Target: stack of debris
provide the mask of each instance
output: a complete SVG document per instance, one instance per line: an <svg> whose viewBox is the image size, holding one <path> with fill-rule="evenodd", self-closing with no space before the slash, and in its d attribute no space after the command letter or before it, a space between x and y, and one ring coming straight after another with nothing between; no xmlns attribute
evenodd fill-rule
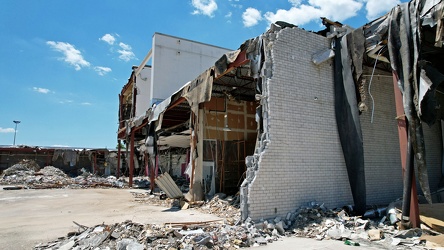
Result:
<svg viewBox="0 0 444 250"><path fill-rule="evenodd" d="M256 223L249 219L237 225L229 225L223 220L191 223L168 223L163 225L141 224L128 221L111 225L99 225L92 227L83 226L76 223L79 227L79 232L71 232L66 236L51 242L37 245L34 249L163 249L203 249L207 248L224 249L235 249L241 247L259 246L274 242L281 237L308 237L323 240L331 239L344 241L344 244L370 246L388 249L430 248L428 235L440 234L431 230L425 229L414 229L399 231L386 220L367 220L357 217L350 217L342 210L338 211L330 210L316 204L316 206L302 207L282 218L278 217L273 219L260 221Z"/></svg>
<svg viewBox="0 0 444 250"><path fill-rule="evenodd" d="M8 185L14 184L15 185L23 185L28 188L57 188L65 186L71 184L71 180L64 172L59 169L49 166L39 170L37 164L31 162L27 162L27 164L23 164L23 161L5 170L2 176L0 176L0 183Z"/></svg>
<svg viewBox="0 0 444 250"><path fill-rule="evenodd" d="M277 240L278 235L272 235L271 231L267 229L261 231L256 230L253 223L245 223L239 226L233 226L221 224L216 221L183 224L179 223L162 225L147 224L145 225L136 223L129 221L112 225L99 225L92 227L87 227L79 225L79 232L70 232L67 236L48 243L38 244L34 249L94 249L98 248L103 249L204 249L208 248L223 249L235 249L242 247L259 246L257 245Z"/></svg>
<svg viewBox="0 0 444 250"><path fill-rule="evenodd" d="M165 196L159 193L149 194L151 193L147 191L147 192L140 193L142 192L131 192L136 202L143 203L147 203L151 205L154 205L168 207L179 207L179 203L177 200L168 198L161 198Z"/></svg>
<svg viewBox="0 0 444 250"><path fill-rule="evenodd" d="M84 172L82 175L75 178L71 178L68 176L61 170L52 166L47 166L41 169L39 167L33 160L25 160L5 170L0 177L0 184L5 185L18 185L22 188L40 189L53 188L62 188L67 187L72 188L99 187L119 187L121 188L125 186L124 180L118 180L115 176L110 176L106 178L96 176L90 173Z"/></svg>
<svg viewBox="0 0 444 250"><path fill-rule="evenodd" d="M117 179L115 176L101 177L100 177L89 172L84 169L82 169L82 174L74 178L72 178L72 184L68 187L72 188L76 188L97 187L115 187L122 188L126 186L126 184L124 178Z"/></svg>
<svg viewBox="0 0 444 250"><path fill-rule="evenodd" d="M202 205L197 207L198 210L209 214L214 214L222 218L225 218L230 225L237 223L241 217L239 208L240 200L239 193L234 196L235 197L229 196L227 197L224 193L215 194L213 198L207 202L202 204Z"/></svg>
<svg viewBox="0 0 444 250"><path fill-rule="evenodd" d="M237 198L227 197L223 194L217 194L209 201L200 203L196 202L190 204L190 208L195 208L202 212L213 214L225 219L225 227L245 233L245 237L239 236L237 242L242 245L249 246L256 244L261 245L272 242L282 236L293 237L302 237L311 238L319 240L340 240L349 245L366 245L385 248L408 248L412 246L419 247L430 243L424 240L425 236L434 235L439 235L441 234L425 227L422 229L400 230L382 213L387 210L378 208L370 210L367 216L372 215L370 219L363 219L363 217L349 216L346 209L328 209L322 204L311 202L306 206L302 206L289 213L284 217L278 217L267 220L263 220L255 223L248 219L240 225L240 212L238 208ZM171 199L163 201L156 195L135 194L137 202L146 202L152 204L168 206L174 206L178 204ZM378 212L370 213L374 210Z"/></svg>
<svg viewBox="0 0 444 250"><path fill-rule="evenodd" d="M3 174L4 176L8 176L16 174L26 174L26 172L33 171L39 171L40 167L39 166L35 161L25 159L23 160L9 168L5 170L4 170Z"/></svg>

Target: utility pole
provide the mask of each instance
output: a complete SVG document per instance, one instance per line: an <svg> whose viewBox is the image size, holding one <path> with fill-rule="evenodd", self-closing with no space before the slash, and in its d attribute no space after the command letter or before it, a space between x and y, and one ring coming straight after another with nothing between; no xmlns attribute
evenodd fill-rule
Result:
<svg viewBox="0 0 444 250"><path fill-rule="evenodd" d="M21 121L16 120L12 121L15 123L14 138L13 144L15 147L16 138L17 126Z"/></svg>

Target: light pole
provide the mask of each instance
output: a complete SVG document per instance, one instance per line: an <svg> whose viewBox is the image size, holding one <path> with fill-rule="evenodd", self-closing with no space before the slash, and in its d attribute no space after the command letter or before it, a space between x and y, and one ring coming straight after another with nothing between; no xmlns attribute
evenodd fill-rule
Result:
<svg viewBox="0 0 444 250"><path fill-rule="evenodd" d="M17 126L21 121L16 120L12 121L15 123L14 138L13 146L14 144L15 146L16 136Z"/></svg>

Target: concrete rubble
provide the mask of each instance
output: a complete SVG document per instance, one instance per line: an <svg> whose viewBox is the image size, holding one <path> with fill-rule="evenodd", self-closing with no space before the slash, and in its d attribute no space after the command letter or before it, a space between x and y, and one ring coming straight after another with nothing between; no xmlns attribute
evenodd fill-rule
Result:
<svg viewBox="0 0 444 250"><path fill-rule="evenodd" d="M375 208L366 213L369 218L349 216L350 211L347 206L342 209L328 209L322 204L311 202L288 213L284 216L253 221L249 217L242 222L239 206L240 202L239 193L233 196L227 196L222 193L216 194L205 202L188 202L182 199L168 199L165 194L157 192L150 195L150 191L132 192L135 202L145 203L178 209L189 208L216 215L222 220L193 223L171 223L162 225L140 224L130 221L109 225L99 225L92 227L77 224L80 229L76 232L72 232L54 241L37 245L34 249L204 249L208 248L221 249L236 249L242 247L248 247L265 245L285 237L299 237L312 238L318 240L339 240L348 245L357 246L369 246L387 249L439 249L442 245L429 241L435 237L441 237L443 235L424 226L420 229L400 230L390 214L386 215L387 209ZM19 185L24 188L69 188L104 187L126 187L126 182L113 176L105 178L97 176L85 171L75 178L71 178L58 168L47 166L41 169L32 161L23 161L5 170L0 177L0 185ZM135 186L142 188L149 186L149 181L142 179L136 179Z"/></svg>
<svg viewBox="0 0 444 250"><path fill-rule="evenodd" d="M265 245L286 237L299 237L312 238L318 240L342 240L346 245L375 247L385 249L439 249L440 245L433 244L434 248L430 248L431 244L423 236L441 236L441 234L425 227L418 229L401 230L381 213L379 217L368 219L348 215L345 209L328 209L322 204L311 202L306 206L302 206L282 217L272 218L255 222L248 218L244 221L240 221L239 202L237 197L227 197L223 194L216 194L212 199L201 203L190 203L190 209L195 209L204 212L218 215L222 220L192 223L169 223L161 225L141 224L129 221L112 225L99 225L92 227L79 226L79 231L69 233L64 237L52 242L37 245L34 249L197 249L233 249ZM154 194L135 192L133 194L136 202L172 207L180 210L180 201L168 198L160 199L161 193Z"/></svg>
<svg viewBox="0 0 444 250"><path fill-rule="evenodd" d="M232 196L227 196L222 193L218 193L210 200L206 202L201 205L197 203L196 209L204 213L213 214L226 219L229 224L232 225L239 222L241 218L239 207L239 198L240 200L239 194Z"/></svg>
<svg viewBox="0 0 444 250"><path fill-rule="evenodd" d="M123 179L118 179L113 176L106 177L106 178L94 175L83 169L82 174L74 178L72 178L67 175L61 170L52 166L47 166L41 169L39 167L34 161L28 160L24 160L3 171L3 173L0 177L0 185L14 185L14 188L38 189L47 188L76 188L99 187L117 187L121 188L127 186L127 185Z"/></svg>

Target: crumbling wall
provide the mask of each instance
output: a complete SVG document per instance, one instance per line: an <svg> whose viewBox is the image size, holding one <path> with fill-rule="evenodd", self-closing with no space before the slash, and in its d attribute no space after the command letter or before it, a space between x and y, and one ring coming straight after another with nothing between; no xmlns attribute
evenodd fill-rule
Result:
<svg viewBox="0 0 444 250"><path fill-rule="evenodd" d="M265 34L270 40L270 44L264 44L266 60L264 64L263 76L262 110L266 112L263 119L266 143L259 143L256 155L247 159L248 166L247 177L241 188L241 208L243 219L247 215L255 220L277 216L282 216L300 206L312 201L323 203L328 207L332 207L353 203L345 165L336 125L334 108L333 73L333 66L330 60L318 66L312 62L312 55L318 52L330 47L330 39L296 28L287 28L275 33ZM266 146L264 150L260 150L261 144Z"/></svg>

